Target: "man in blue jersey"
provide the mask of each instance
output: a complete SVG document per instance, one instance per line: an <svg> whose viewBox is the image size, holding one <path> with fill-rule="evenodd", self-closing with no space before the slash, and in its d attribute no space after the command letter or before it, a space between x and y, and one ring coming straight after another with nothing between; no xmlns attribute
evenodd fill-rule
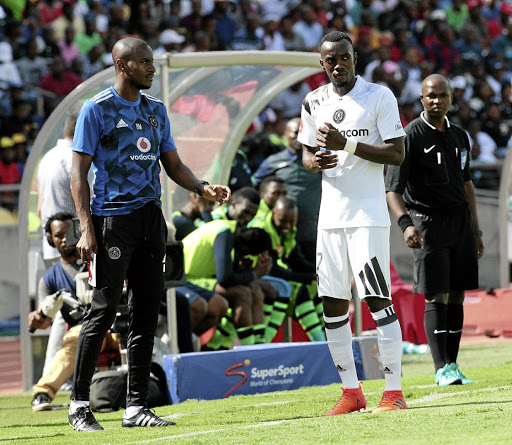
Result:
<svg viewBox="0 0 512 445"><path fill-rule="evenodd" d="M155 72L152 50L147 43L139 39L129 37L120 40L113 46L112 55L116 71L116 81L114 85L86 101L79 114L73 144L72 192L81 226L81 237L76 247L82 259L90 264L91 280L94 290L91 312L86 317L80 334L68 422L76 431L94 431L103 429L89 409L89 390L97 359L105 333L112 325L120 299L124 280L128 279L133 295L129 298L128 365L127 407L122 422L123 427L171 426L175 424L160 418L147 408L146 403L154 336L161 298L164 291L163 264L166 244L167 230L161 209L160 161L169 177L182 187L221 205L230 199L230 190L227 186L209 184L198 179L180 159L171 133L166 108L161 101L140 91L151 87ZM94 192L91 203L86 173L92 165L95 175Z"/></svg>

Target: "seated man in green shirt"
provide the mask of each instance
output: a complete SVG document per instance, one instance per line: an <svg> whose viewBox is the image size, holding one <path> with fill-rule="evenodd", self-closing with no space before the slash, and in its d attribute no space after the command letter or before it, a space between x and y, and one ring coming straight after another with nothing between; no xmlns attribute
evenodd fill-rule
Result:
<svg viewBox="0 0 512 445"><path fill-rule="evenodd" d="M227 299L230 309L226 317L227 321L223 319L217 329L221 333L214 336L208 345L214 349L229 348L233 339L233 334L238 335L241 344L252 344L263 341L265 327L263 310L264 296L270 297L271 287L267 285L265 291L255 281L268 273L273 263L268 252L270 244L268 236L264 231L244 230L245 221L250 221L256 213L257 205L247 199L237 199L229 212L232 219L218 219L203 225L183 239L185 266L185 272L189 281L204 288L214 291ZM242 270L234 260L235 256L234 247L238 238L248 243L251 236L257 240L252 242L255 247L251 253L259 256L256 264L248 270ZM231 331L234 325L236 332Z"/></svg>
<svg viewBox="0 0 512 445"><path fill-rule="evenodd" d="M175 238L178 242L186 236L204 223L212 221L212 217L211 215L214 203L203 198L195 193L190 193L188 202L184 206L182 210L173 212L172 215L173 223L176 229Z"/></svg>
<svg viewBox="0 0 512 445"><path fill-rule="evenodd" d="M277 176L272 175L264 178L259 185L260 203L258 211L254 219L260 219L265 217L274 207L279 197L288 195L285 181Z"/></svg>
<svg viewBox="0 0 512 445"><path fill-rule="evenodd" d="M293 313L312 341L322 341L326 339L322 324L322 306L319 298L316 307L313 300L317 295L315 265L306 259L296 241L296 229L298 209L294 200L282 195L277 201L271 212L261 219L254 219L248 226L263 228L270 236L272 243L271 255L273 259L273 265L269 274L286 280L292 285L292 294L288 311ZM267 328L267 335L273 335ZM268 342L272 339L267 338Z"/></svg>

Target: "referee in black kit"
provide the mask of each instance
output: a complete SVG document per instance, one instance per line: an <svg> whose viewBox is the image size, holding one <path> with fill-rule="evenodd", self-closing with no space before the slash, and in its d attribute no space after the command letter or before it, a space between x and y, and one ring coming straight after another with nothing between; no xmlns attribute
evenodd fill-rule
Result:
<svg viewBox="0 0 512 445"><path fill-rule="evenodd" d="M448 79L437 73L423 79L421 101L425 111L406 127L405 158L400 166L388 165L386 177L387 202L404 234L404 240L414 252L414 293L425 293L426 302L424 318L424 326L436 370L435 380L440 386L471 383L461 372L456 361L462 332L464 291L478 288L478 259L483 253L482 232L479 228L474 191L469 165L470 161L470 147L468 137L463 129L450 122L446 117L452 103L452 90Z"/></svg>

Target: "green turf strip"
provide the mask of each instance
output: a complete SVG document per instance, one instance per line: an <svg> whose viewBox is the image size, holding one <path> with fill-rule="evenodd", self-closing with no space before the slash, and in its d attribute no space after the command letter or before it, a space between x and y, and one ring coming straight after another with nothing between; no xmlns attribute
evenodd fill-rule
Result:
<svg viewBox="0 0 512 445"><path fill-rule="evenodd" d="M340 394L339 385L304 388L295 391L279 392L248 396L237 396L215 401L189 401L173 406L160 407L155 410L158 415L175 420L179 425L167 428L121 428L122 412L95 415L106 430L94 433L76 433L67 425L67 409L33 413L30 406L31 393L0 397L0 444L36 444L40 445L63 444L195 444L221 445L282 444L429 444L512 444L512 343L491 343L483 345L462 346L459 360L461 369L467 377L476 380L474 384L443 387L435 386L433 378L433 367L430 355L403 356L403 391L409 406L408 410L377 414L368 411L341 416L323 417L323 413L336 402ZM383 380L364 381L363 390L367 396L369 409L376 406L382 394ZM69 392L57 396L55 403L69 403Z"/></svg>

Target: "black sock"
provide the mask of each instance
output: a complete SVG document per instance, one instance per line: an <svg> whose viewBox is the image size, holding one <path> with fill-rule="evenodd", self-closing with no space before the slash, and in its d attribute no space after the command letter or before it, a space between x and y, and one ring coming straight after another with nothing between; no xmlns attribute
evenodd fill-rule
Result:
<svg viewBox="0 0 512 445"><path fill-rule="evenodd" d="M456 362L457 360L463 325L464 314L463 309L463 304L447 304L447 326L448 330L447 337L447 351L446 358L449 363Z"/></svg>
<svg viewBox="0 0 512 445"><path fill-rule="evenodd" d="M447 339L447 305L438 303L427 302L425 307L424 320L424 326L429 346L431 350L432 356L436 370L443 367L447 363L446 359Z"/></svg>

